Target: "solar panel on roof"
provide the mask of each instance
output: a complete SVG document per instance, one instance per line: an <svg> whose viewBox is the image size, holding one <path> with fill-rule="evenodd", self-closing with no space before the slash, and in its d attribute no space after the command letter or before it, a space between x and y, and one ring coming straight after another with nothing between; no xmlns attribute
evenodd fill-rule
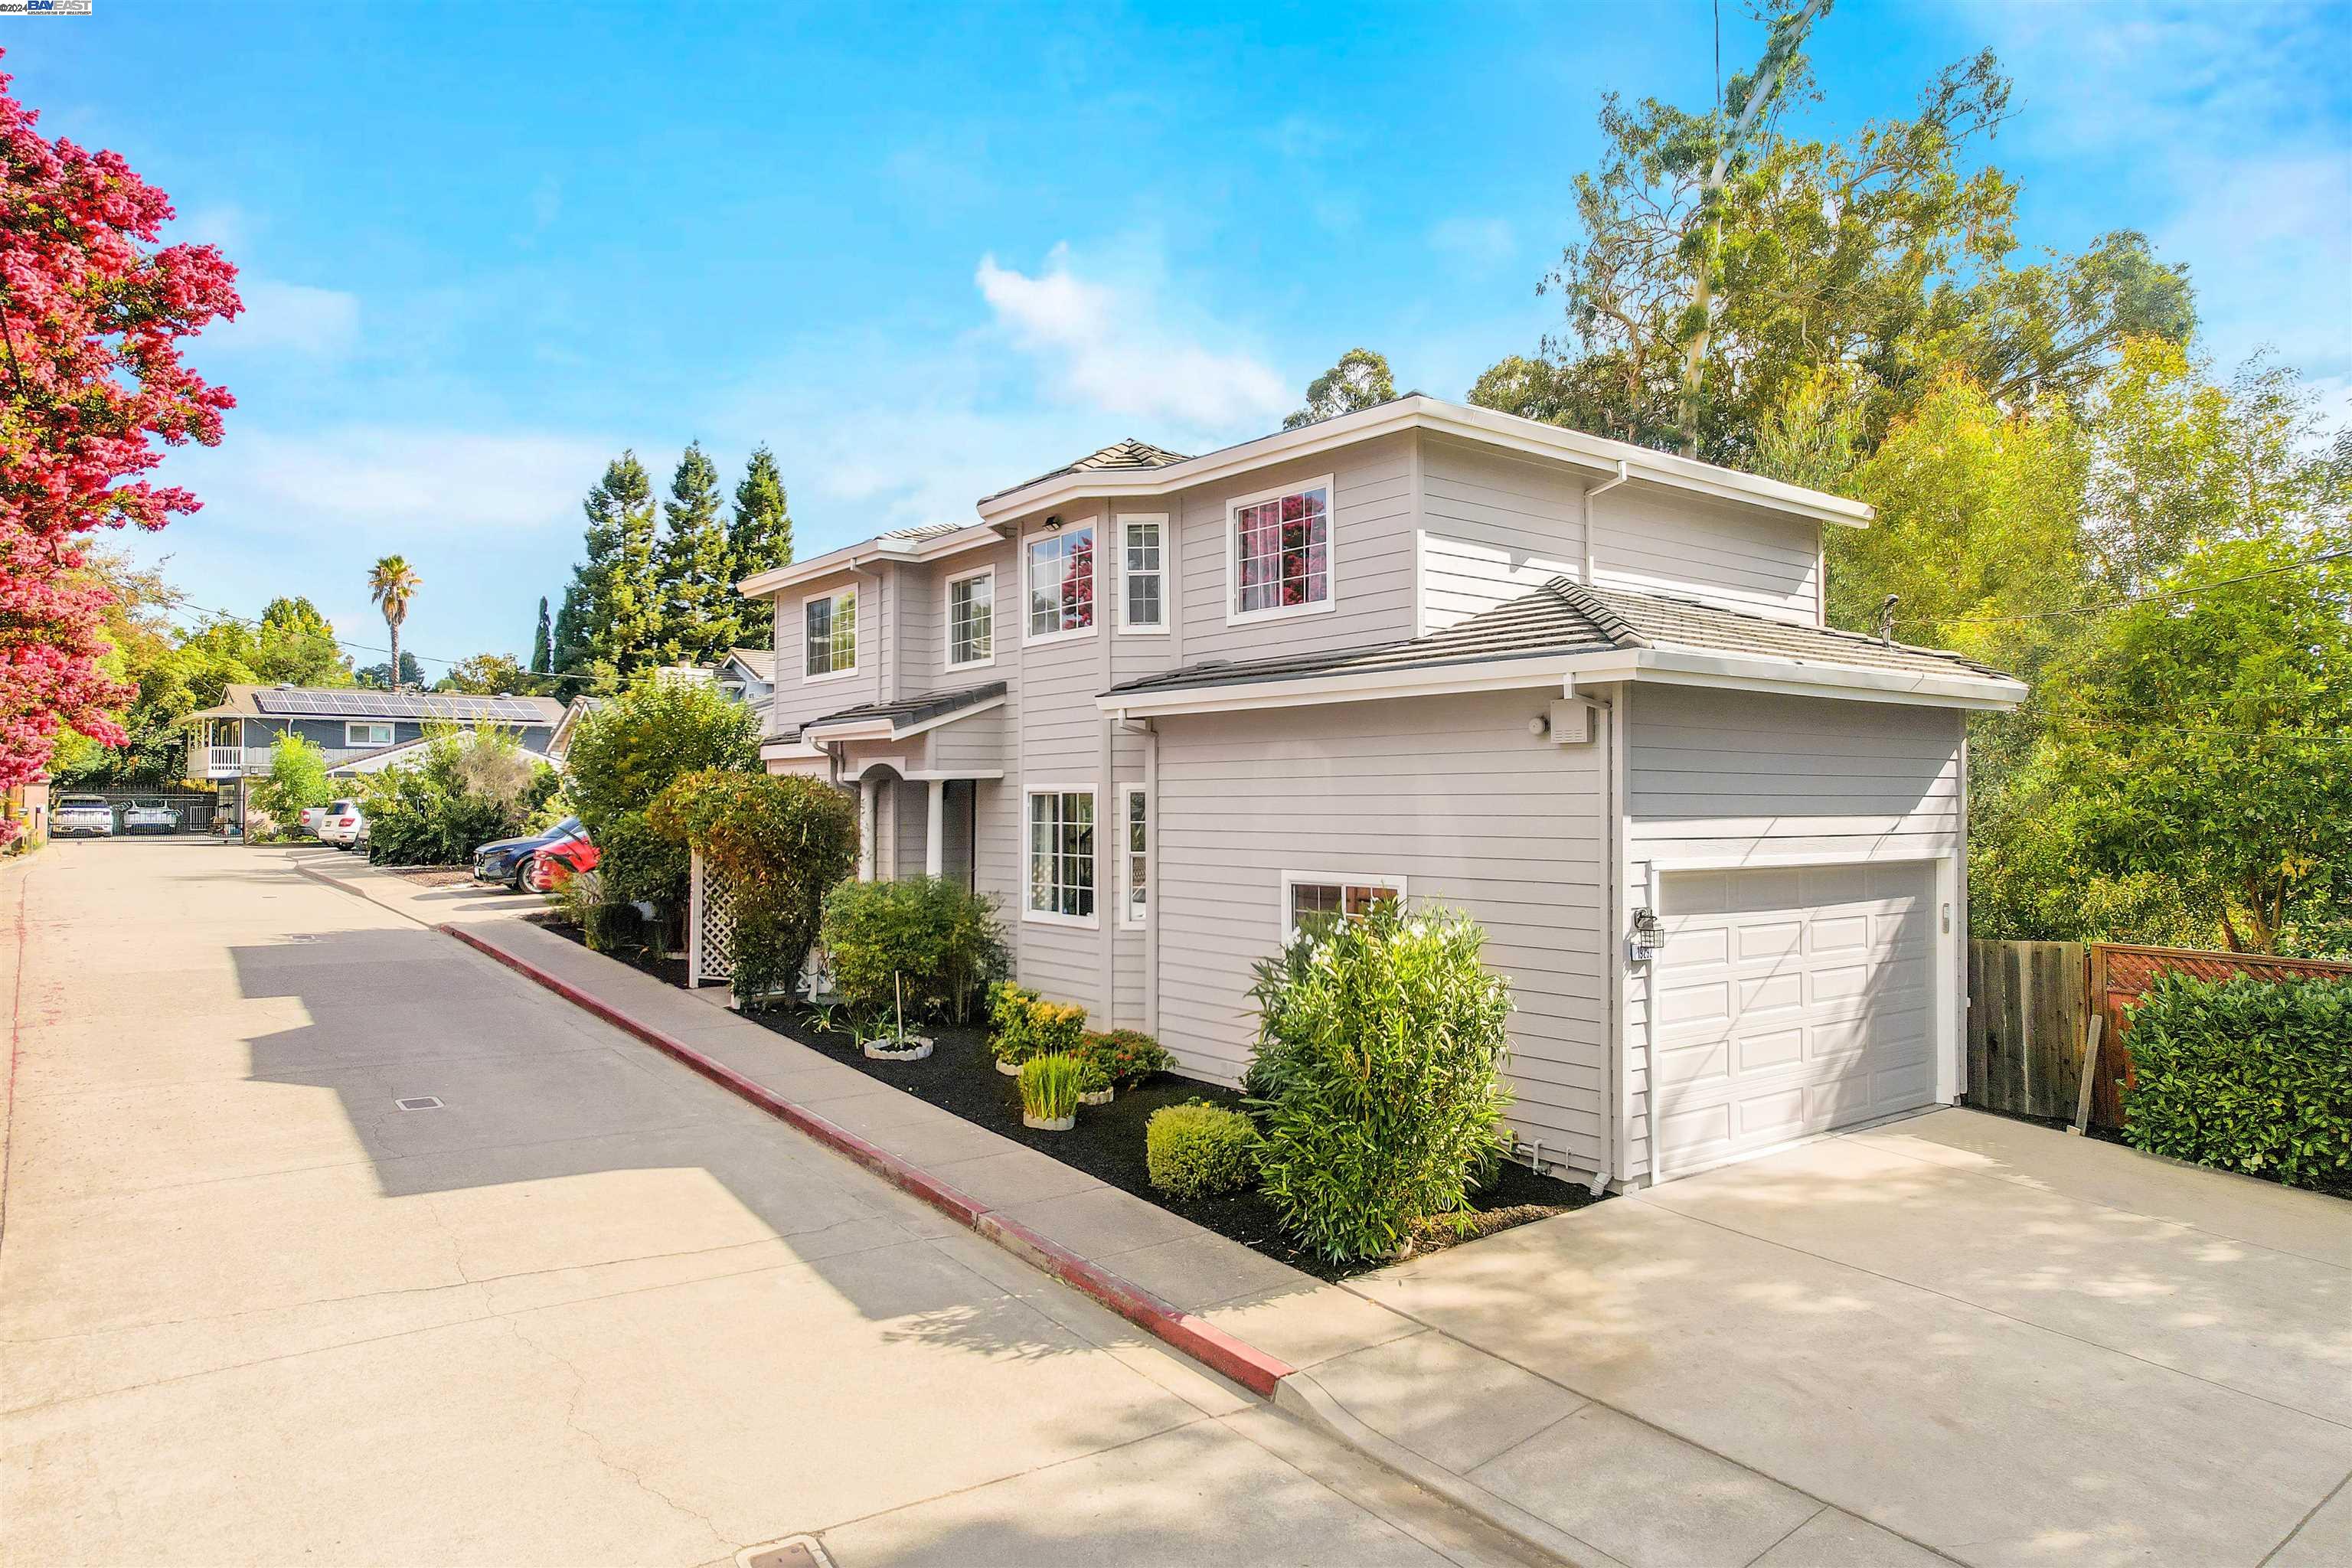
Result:
<svg viewBox="0 0 2352 1568"><path fill-rule="evenodd" d="M266 689L253 694L257 710L267 715L315 716L465 721L478 719L521 724L545 722L545 713L536 702L520 698L467 694Z"/></svg>

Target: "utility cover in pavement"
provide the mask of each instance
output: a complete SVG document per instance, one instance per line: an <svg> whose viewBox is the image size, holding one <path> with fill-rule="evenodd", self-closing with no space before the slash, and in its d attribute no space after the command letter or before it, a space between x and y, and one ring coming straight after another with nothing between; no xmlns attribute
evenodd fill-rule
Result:
<svg viewBox="0 0 2352 1568"><path fill-rule="evenodd" d="M436 1097L426 1096L399 1099L395 1100L396 1108L404 1110L421 1110L444 1108L443 1101Z"/></svg>
<svg viewBox="0 0 2352 1568"><path fill-rule="evenodd" d="M747 1549L737 1556L740 1568L833 1568L832 1560L812 1537L798 1537L768 1545Z"/></svg>

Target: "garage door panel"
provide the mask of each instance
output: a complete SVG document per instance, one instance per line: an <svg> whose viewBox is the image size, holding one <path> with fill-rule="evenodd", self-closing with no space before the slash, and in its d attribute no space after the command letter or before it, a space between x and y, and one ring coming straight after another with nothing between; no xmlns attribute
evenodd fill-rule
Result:
<svg viewBox="0 0 2352 1568"><path fill-rule="evenodd" d="M1927 1103L1935 1089L1936 935L1932 921L1932 868L1915 863L1888 867L1794 868L1667 874L1661 890L1667 937L1657 974L1661 1150L1669 1161L1710 1162Z"/></svg>

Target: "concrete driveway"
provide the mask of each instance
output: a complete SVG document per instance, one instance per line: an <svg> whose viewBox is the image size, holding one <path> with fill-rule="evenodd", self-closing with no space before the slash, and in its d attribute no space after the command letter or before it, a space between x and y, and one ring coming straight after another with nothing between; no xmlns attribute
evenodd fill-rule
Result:
<svg viewBox="0 0 2352 1568"><path fill-rule="evenodd" d="M839 1567L1107 1563L1502 1563L1526 1561L1514 1544L1165 1351L1128 1325L716 1088L441 934L294 873L284 852L203 843L64 844L0 870L0 1023L15 1044L0 1207L0 1560L27 1564L704 1564L791 1533L818 1531Z"/></svg>
<svg viewBox="0 0 2352 1568"><path fill-rule="evenodd" d="M2340 1565L2352 1553L2352 1205L1966 1110L1945 1110L1692 1178L1373 1275L1353 1288L1591 1405L1553 1423L1465 1468L1473 1480L1633 1559L1746 1563L1826 1502L1951 1558L1979 1564ZM1610 1458L1592 1447L1593 1417L1616 1412L1683 1440L1681 1464L1728 1461L1719 1536L1643 1553L1616 1545L1638 1499L1616 1499L1615 1537L1587 1530ZM1912 1562L1911 1548L1885 1540L1850 1559L1825 1543L1814 1561ZM1332 1386L1349 1387L1345 1360L1316 1370Z"/></svg>

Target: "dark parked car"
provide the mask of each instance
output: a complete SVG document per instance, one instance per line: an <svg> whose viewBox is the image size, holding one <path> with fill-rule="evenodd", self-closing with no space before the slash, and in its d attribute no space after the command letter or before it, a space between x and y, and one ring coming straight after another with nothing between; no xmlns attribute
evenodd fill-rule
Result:
<svg viewBox="0 0 2352 1568"><path fill-rule="evenodd" d="M473 875L478 881L504 884L519 891L546 892L553 887L560 865L582 870L593 866L593 848L578 817L566 817L541 833L492 842L478 847L474 852Z"/></svg>

